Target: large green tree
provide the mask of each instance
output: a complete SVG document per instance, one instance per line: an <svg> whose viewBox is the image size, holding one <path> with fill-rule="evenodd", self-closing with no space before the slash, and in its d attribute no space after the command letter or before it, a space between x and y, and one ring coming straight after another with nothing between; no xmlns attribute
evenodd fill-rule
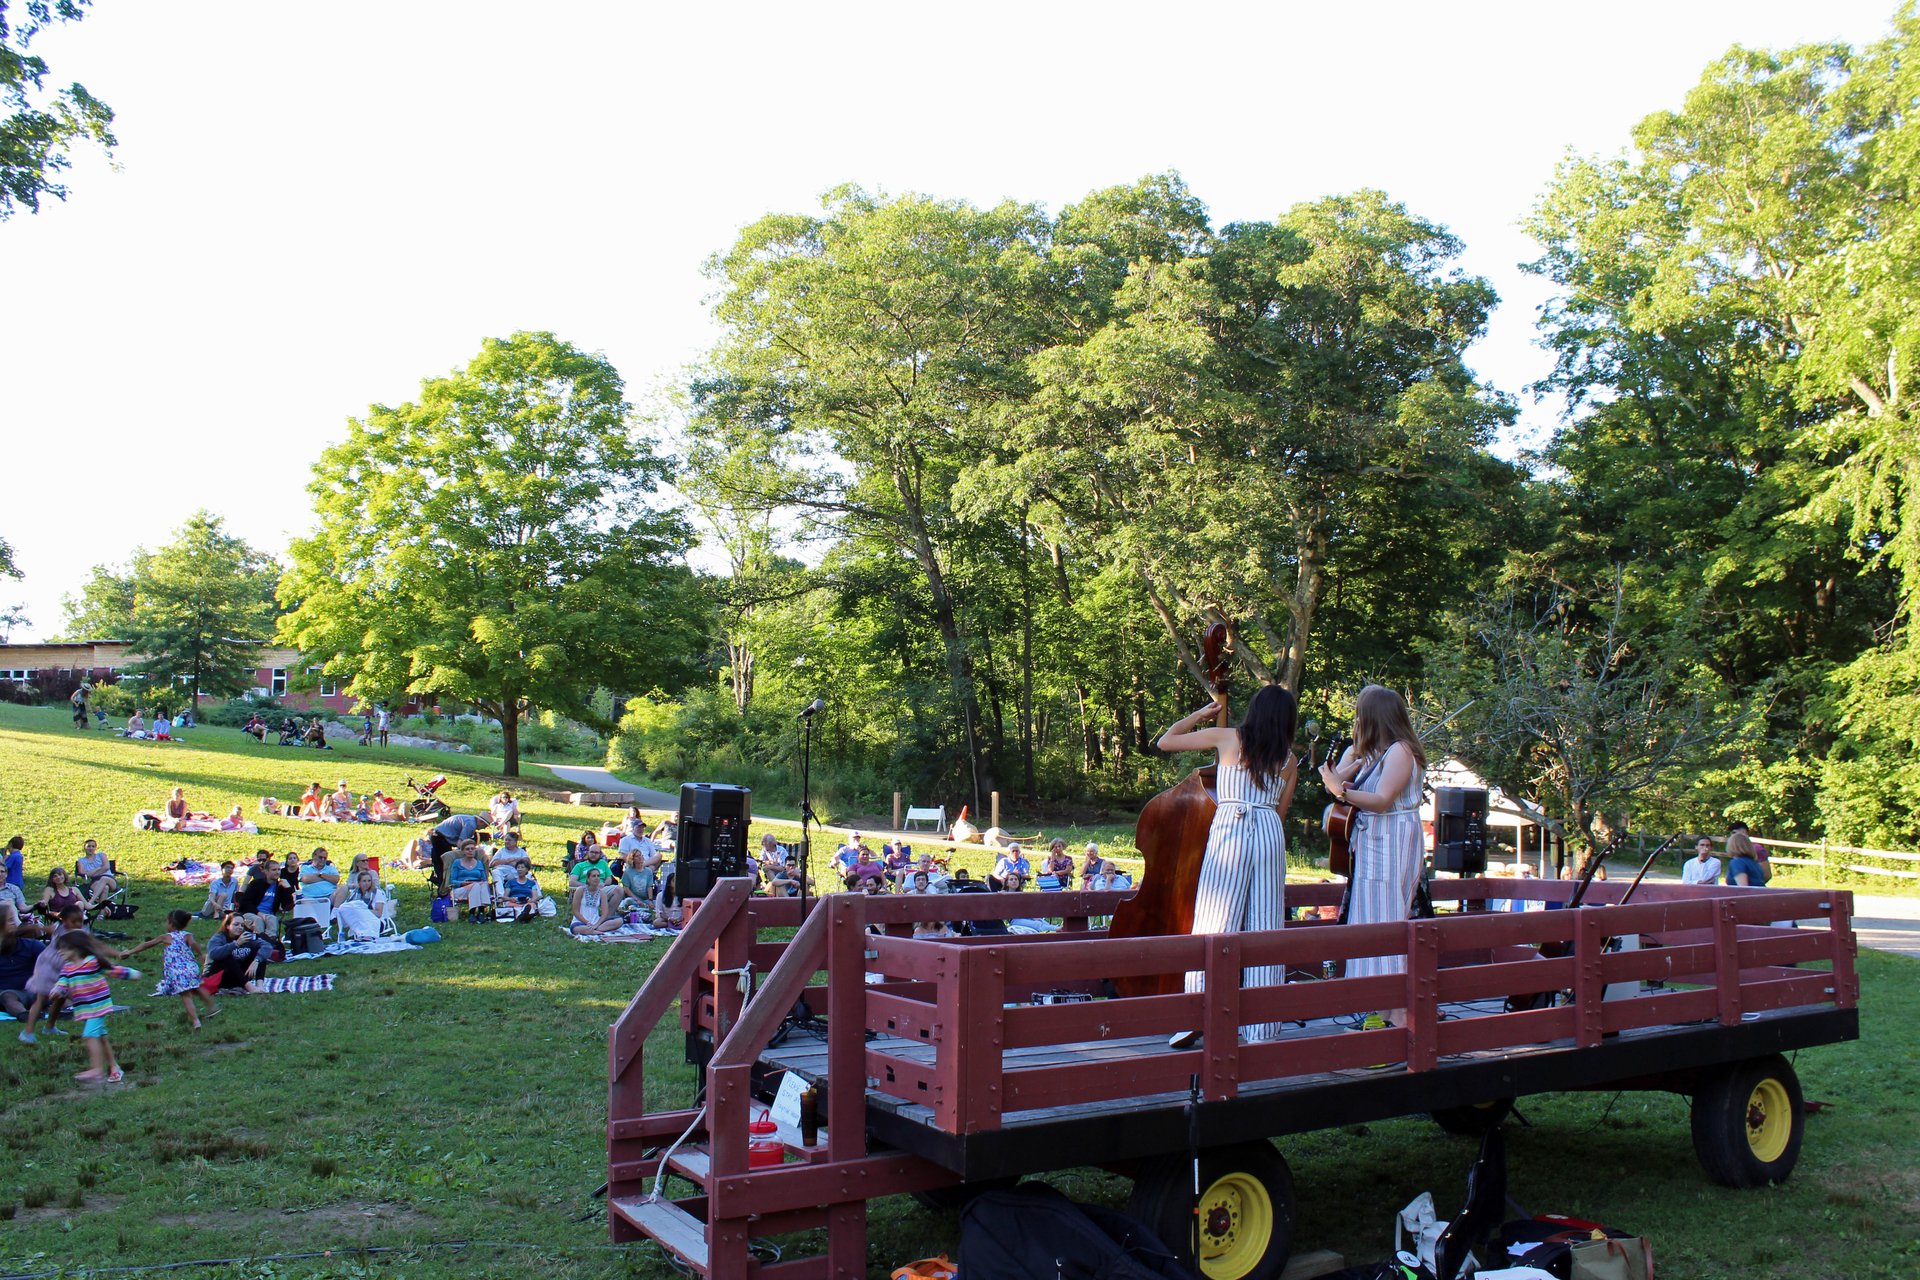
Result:
<svg viewBox="0 0 1920 1280"><path fill-rule="evenodd" d="M407 692L467 702L501 721L507 773L518 773L520 719L534 706L589 720L596 685L631 694L676 691L698 674L707 637L706 601L683 559L692 539L686 523L660 496L667 464L634 432L621 378L604 357L582 351L546 332L524 332L488 341L465 369L423 382L420 399L395 407L375 405L317 462L310 487L320 524L312 536L295 540L280 597L291 609L279 632L369 701Z"/></svg>
<svg viewBox="0 0 1920 1280"><path fill-rule="evenodd" d="M188 518L171 541L149 556L136 554L137 571L131 579L130 611L119 636L128 642L133 660L127 671L149 680L186 686L196 707L202 695L233 696L252 687L259 646L271 637L275 615L274 594L280 570L273 560L225 530L222 519L201 510Z"/></svg>
<svg viewBox="0 0 1920 1280"><path fill-rule="evenodd" d="M44 59L28 50L33 39L53 23L76 21L83 17L92 0L28 0L18 8L24 13L24 22L9 18L10 0L0 0L0 104L8 113L0 117L0 220L6 220L18 207L37 212L43 196L64 200L68 189L54 177L70 165L69 155L77 144L89 140L110 152L116 141L110 130L114 112L77 82L49 94L45 89L49 68Z"/></svg>
<svg viewBox="0 0 1920 1280"><path fill-rule="evenodd" d="M117 640L125 638L131 625L137 583L150 569L152 553L143 548L136 548L125 565L99 564L93 566L79 593L65 595L62 599L64 618L58 639L66 641Z"/></svg>
<svg viewBox="0 0 1920 1280"><path fill-rule="evenodd" d="M845 186L827 194L820 216L770 216L751 225L709 268L722 287L716 313L726 333L711 357L713 380L777 445L760 500L885 545L914 565L924 585L924 608L940 638L948 692L968 753L975 799L998 786L979 696L977 640L949 579L954 542L968 535L950 500L956 475L986 448L994 407L1025 389L1023 359L1037 344L1031 282L1041 263L1048 221L1034 206L1009 203L989 209L917 195L888 199Z"/></svg>

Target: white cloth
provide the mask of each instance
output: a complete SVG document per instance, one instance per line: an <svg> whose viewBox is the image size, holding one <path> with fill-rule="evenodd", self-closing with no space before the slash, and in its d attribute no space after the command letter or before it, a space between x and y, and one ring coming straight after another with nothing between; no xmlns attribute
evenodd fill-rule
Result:
<svg viewBox="0 0 1920 1280"><path fill-rule="evenodd" d="M335 914L343 936L356 940L372 940L379 936L380 926L379 917L362 902L350 899L340 905Z"/></svg>

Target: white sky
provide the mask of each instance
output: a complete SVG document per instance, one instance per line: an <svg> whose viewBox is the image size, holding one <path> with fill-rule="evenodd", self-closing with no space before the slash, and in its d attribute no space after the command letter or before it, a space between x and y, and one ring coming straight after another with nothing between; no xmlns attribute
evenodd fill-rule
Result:
<svg viewBox="0 0 1920 1280"><path fill-rule="evenodd" d="M508 4L471 0L176 5L99 0L89 19L36 41L58 84L78 79L117 110L119 172L84 157L69 175L72 198L0 224L0 531L27 578L0 584L0 607L22 600L33 622L14 641L52 633L88 567L164 541L189 511L204 505L261 548L277 552L310 522L307 467L367 404L411 399L421 379L466 363L484 336L542 328L612 357L637 403L672 380L711 340L701 261L765 211L814 209L819 193L841 182L991 202L1010 196L1058 208L1094 189L1175 167L1221 222L1270 217L1301 200L1372 185L1453 229L1505 300L1474 360L1478 373L1514 394L1547 371L1531 327L1542 288L1515 268L1534 251L1517 227L1566 151L1617 151L1639 118L1678 101L1727 46L1880 38L1893 0L1616 0L1608 2L1137 5L1128 3ZM1524 429L1550 425L1551 410L1532 406Z"/></svg>

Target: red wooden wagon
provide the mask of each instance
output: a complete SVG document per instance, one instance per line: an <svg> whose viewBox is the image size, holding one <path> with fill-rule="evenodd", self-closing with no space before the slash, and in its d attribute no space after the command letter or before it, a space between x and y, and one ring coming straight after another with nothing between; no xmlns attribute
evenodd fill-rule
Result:
<svg viewBox="0 0 1920 1280"><path fill-rule="evenodd" d="M723 881L699 909L610 1032L609 1209L614 1240L654 1239L696 1274L721 1280L865 1277L867 1202L892 1193L954 1198L994 1181L1078 1165L1120 1169L1135 1178L1134 1211L1156 1221L1170 1244L1190 1238L1192 1133L1203 1155L1198 1268L1211 1280L1259 1280L1280 1274L1292 1243L1292 1181L1271 1137L1425 1111L1456 1130L1497 1122L1516 1096L1583 1088L1672 1090L1691 1095L1695 1148L1711 1179L1753 1187L1787 1177L1803 1133L1799 1086L1783 1052L1858 1037L1850 893L1646 884L1626 907L1619 886L1595 884L1578 910L1486 911L1488 899L1564 902L1569 884L1445 879L1431 885L1439 917L1396 924L1299 923L1268 933L1114 940L1093 927L1126 893L831 896L807 903L753 897L742 879ZM694 1109L649 1109L642 1045L675 1000L703 1089ZM789 1070L817 1087L819 1132L779 1131L777 1165L749 1166L749 1114ZM1028 917L1040 904L1065 924L1061 933L930 940L909 937L916 919ZM1099 993L1113 977L1204 970L1207 992L1045 1004L1040 992ZM825 1253L770 1261L751 1247L756 1239L825 1227ZM1405 976L1337 978L1340 960L1390 953L1408 957ZM1243 966L1286 964L1294 978L1283 986L1244 987ZM1406 1007L1408 1026L1348 1031L1357 1014ZM1289 906L1336 904L1338 885L1289 885ZM1278 1042L1241 1045L1237 1028L1282 1020L1292 1025ZM1199 1028L1200 1047L1174 1051L1168 1034Z"/></svg>

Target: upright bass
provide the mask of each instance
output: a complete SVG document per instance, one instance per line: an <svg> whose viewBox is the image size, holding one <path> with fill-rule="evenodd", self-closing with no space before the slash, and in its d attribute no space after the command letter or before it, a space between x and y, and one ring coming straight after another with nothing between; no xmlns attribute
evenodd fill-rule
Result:
<svg viewBox="0 0 1920 1280"><path fill-rule="evenodd" d="M1217 802L1215 765L1195 769L1184 780L1147 802L1136 825L1136 845L1146 862L1138 893L1117 906L1108 931L1111 938L1183 935L1191 932L1200 875ZM1214 623L1202 636L1203 669L1212 692L1224 696L1227 688L1227 667L1224 651L1229 632L1223 623ZM1177 973L1115 978L1112 985L1121 996L1172 994L1184 990L1183 974ZM1224 701L1217 724L1228 724Z"/></svg>

